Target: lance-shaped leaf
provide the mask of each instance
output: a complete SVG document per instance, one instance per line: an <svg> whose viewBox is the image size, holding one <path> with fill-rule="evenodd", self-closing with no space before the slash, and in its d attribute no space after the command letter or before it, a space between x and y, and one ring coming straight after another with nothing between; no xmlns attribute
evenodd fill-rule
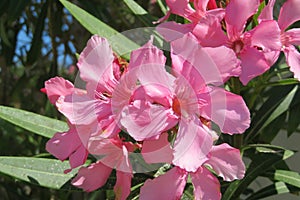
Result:
<svg viewBox="0 0 300 200"><path fill-rule="evenodd" d="M123 1L128 7L139 19L145 25L150 27L154 25L152 22L154 21L152 16L137 3L133 0L123 0Z"/></svg>
<svg viewBox="0 0 300 200"><path fill-rule="evenodd" d="M276 170L274 176L274 178L275 180L284 182L297 187L300 188L300 177L299 173L293 171L283 170Z"/></svg>
<svg viewBox="0 0 300 200"><path fill-rule="evenodd" d="M284 148L276 146L270 145L250 145L246 148L250 148L250 157L252 161L247 170L244 179L235 181L231 183L225 192L222 198L224 200L238 199L238 198L247 188L250 184L253 181L259 176L266 172L271 167L277 163L290 157L294 154L292 151L284 149ZM254 152L252 148L256 149L256 152L255 150Z"/></svg>
<svg viewBox="0 0 300 200"><path fill-rule="evenodd" d="M42 186L50 188L57 189L61 188L65 183L73 177L77 170L74 170L67 174L63 173L65 169L69 168L69 162L62 162L58 160L52 159L39 158L21 157L8 157L2 156L4 157L0 157L0 172L14 177L21 180Z"/></svg>
<svg viewBox="0 0 300 200"><path fill-rule="evenodd" d="M254 200L261 199L274 195L287 193L298 192L300 191L300 188L294 187L290 185L283 182L275 182L275 183L261 189L257 191L247 198L246 200Z"/></svg>
<svg viewBox="0 0 300 200"><path fill-rule="evenodd" d="M57 132L62 132L68 130L68 127L66 123L58 120L47 117L41 115L26 111L14 108L4 106L0 106L0 118L1 118L10 122L27 130L37 134L45 137L50 138Z"/></svg>
<svg viewBox="0 0 300 200"><path fill-rule="evenodd" d="M123 58L129 59L129 53L133 50L138 48L139 46L135 43L109 26L79 7L65 0L60 0L60 1L69 12L87 29L90 33L99 35L99 36L107 38L109 40L110 44L115 52L119 55L125 57Z"/></svg>

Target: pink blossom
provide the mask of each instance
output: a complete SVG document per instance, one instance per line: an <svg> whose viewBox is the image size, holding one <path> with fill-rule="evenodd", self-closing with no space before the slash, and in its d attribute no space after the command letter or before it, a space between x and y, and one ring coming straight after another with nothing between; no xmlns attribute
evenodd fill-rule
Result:
<svg viewBox="0 0 300 200"><path fill-rule="evenodd" d="M242 133L249 127L250 121L250 114L246 105L241 97L218 87L212 86L207 87L207 84L214 85L220 85L226 81L229 77L238 75L240 73L239 62L232 51L225 47L211 48L204 48L199 46L192 34L188 34L181 38L172 42L172 47L171 54L173 62L173 70L185 78L196 93L199 102L207 102L199 108L200 115L206 119L209 119L218 124L222 132L230 134L238 133Z"/></svg>
<svg viewBox="0 0 300 200"><path fill-rule="evenodd" d="M200 36L201 33L203 38L203 36L214 38L213 40L208 39L202 41L207 41L212 45L219 45L221 40L224 36L222 30L214 28L216 26L220 26L220 22L223 18L225 14L225 10L222 8L217 8L215 2L210 0L201 1L197 0L192 1L195 9L192 8L188 0L170 0L166 2L170 9L167 15L158 22L164 21L165 19L169 17L170 13L177 14L187 19L192 23L186 24L179 24L172 21L163 23L158 25L157 29L159 33L163 36L166 41L172 41L181 37L185 34L190 32L194 32ZM214 7L214 9L206 10L207 6ZM201 29L201 31L198 30Z"/></svg>
<svg viewBox="0 0 300 200"><path fill-rule="evenodd" d="M106 39L94 35L88 42L87 46L80 55L78 63L78 67L80 72L80 76L86 83L86 90L74 89L74 86L69 82L65 80L64 94L56 89L59 88L64 88L57 85L59 87L46 87L48 97L56 100L56 105L59 111L67 117L71 124L79 126L80 125L89 125L89 130L90 134L102 134L103 137L112 137L117 134L120 130L115 122L111 109L111 94L120 77L120 70L121 66L114 54ZM52 93L57 93L57 95L52 95Z"/></svg>
<svg viewBox="0 0 300 200"><path fill-rule="evenodd" d="M260 24L253 29L249 31L244 31L248 18L255 14L258 8L259 4L259 0L248 0L247 2L236 0L231 0L228 6L227 4L225 17L226 27L228 37L227 46L233 49L237 55L241 60L242 74L241 72L240 78L241 82L245 85L252 79L257 76L263 73L269 69L271 65L268 61L265 54L271 51L275 51L279 49L281 45L279 35L280 30L276 22L272 20L266 21ZM237 10L243 10L243 12L237 12Z"/></svg>
<svg viewBox="0 0 300 200"><path fill-rule="evenodd" d="M195 199L200 200L216 200L221 199L220 184L217 178L205 167L206 165L210 167L215 171L217 175L221 176L225 181L232 181L236 179L243 179L245 172L245 167L243 162L240 156L239 150L232 147L227 144L220 144L222 145L213 146L210 152L209 159L203 164L205 165L199 167L196 172L189 173L185 170L178 167L173 168L164 174L158 177L151 180L147 180L141 189L140 196L140 200L155 199L180 199L182 195L184 188L186 184L188 175L191 175L191 180L194 187L194 195Z"/></svg>
<svg viewBox="0 0 300 200"><path fill-rule="evenodd" d="M120 130L114 118L111 108L111 101L110 97L112 92L120 77L120 70L121 66L119 62L115 57L106 39L94 35L88 42L87 46L80 55L78 63L81 78L86 82L86 90L75 88L72 83L60 77L53 78L45 82L45 91L51 103L56 105L59 111L66 116L69 122L70 130L65 133L57 133L53 138L49 140L46 147L48 151L61 160L70 159L71 169L81 165L85 162L87 154L86 146L90 137L101 135L102 138L114 137Z"/></svg>
<svg viewBox="0 0 300 200"><path fill-rule="evenodd" d="M298 0L287 0L280 9L280 13L278 17L278 23L280 30L280 37L282 45L281 51L283 51L285 55L288 66L289 64L290 70L294 73L294 77L300 80L300 54L294 46L300 44L300 28L294 28L287 30L289 26L300 19L300 6ZM270 0L267 6L263 10L259 18L260 21L271 20L273 19L273 8L276 0ZM279 55L279 52L274 52L272 56L277 59Z"/></svg>
<svg viewBox="0 0 300 200"><path fill-rule="evenodd" d="M76 127L70 123L69 124L70 129L66 132L62 133L57 133L47 142L46 146L46 150L59 159L63 161L69 158L69 162L71 167L71 169L66 170L65 173L69 172L70 170L79 166L85 163L88 153L85 147L84 148L83 140L79 137L78 133L79 127ZM45 82L45 87L44 89L49 99L52 104L57 104L58 99L70 95L74 93L84 93L84 91L80 89L74 88L72 83L60 77L55 77ZM81 126L80 130L85 127Z"/></svg>
<svg viewBox="0 0 300 200"><path fill-rule="evenodd" d="M116 195L116 199L126 199L130 193L132 174L132 168L128 156L129 156L129 152L134 150L134 145L129 142L125 142L121 141L118 137L111 139L106 139L100 138L94 137L96 138L90 138L88 148L90 153L95 156L99 156L100 159L96 162L87 167L81 167L76 177L72 181L73 185L83 189L88 192L95 190L103 186L107 181L113 169L116 169L117 173L116 174L117 180L114 189Z"/></svg>
<svg viewBox="0 0 300 200"><path fill-rule="evenodd" d="M210 77L198 79L207 67L200 67L200 75L190 72L192 74L181 74L178 69L179 74L175 77L165 71L164 67L165 63L165 58L160 50L153 46L150 41L138 50L132 52L131 59L128 68L128 72L121 77L120 84L116 87L112 97L113 103L113 108L116 109L116 113L120 113L120 123L135 140L139 141L153 139L157 139L160 134L179 124L178 132L174 144L174 154L173 164L192 172L196 171L207 159L207 155L212 145L212 136L200 119L201 113L201 108L212 106L215 104L219 118L215 117L210 114L205 115L214 121L214 118L221 128L229 126L237 128L227 129L232 133L242 133L249 125L250 119L249 112L245 104L241 98L235 98L236 95L224 92L223 101L227 98L232 99L228 103L212 101L212 105L206 105L208 101L199 94L210 95L206 88L206 84L217 82L218 83L224 81L218 75L215 80ZM209 66L213 65L217 68L208 54L204 50L197 48L198 56L197 64L203 66ZM199 45L193 45L190 49L191 53L195 50L194 47ZM180 64L178 67L183 65L179 62L172 65ZM196 81L203 80L200 85ZM221 89L215 89L218 93ZM226 106L230 109L226 112ZM219 120L223 117L225 121ZM194 155L198 155L195 159Z"/></svg>
<svg viewBox="0 0 300 200"><path fill-rule="evenodd" d="M168 140L168 133L164 133L160 135L159 139L155 140L147 140L143 141L143 143L141 153L145 161L150 164L155 163L167 163L171 164L174 156L173 155L173 151L170 144Z"/></svg>
<svg viewBox="0 0 300 200"><path fill-rule="evenodd" d="M47 142L46 146L46 150L50 153L57 158L62 161L69 159L69 164L70 162L71 169L66 170L65 173L69 172L70 170L75 168L84 164L87 158L88 153L79 136L78 135L76 128L74 126L70 125L71 128L66 132L62 133L57 133Z"/></svg>
<svg viewBox="0 0 300 200"><path fill-rule="evenodd" d="M187 19L193 23L198 23L199 20L207 15L220 15L220 16L224 15L224 10L221 8L219 9L215 7L217 9L209 10L207 12L207 8L208 4L211 5L216 5L211 2L209 4L209 0L166 0L166 2L170 10L167 14L163 19L166 19L171 13L174 14L181 16ZM193 9L189 2L192 2L194 7Z"/></svg>
<svg viewBox="0 0 300 200"><path fill-rule="evenodd" d="M274 58L269 52L280 50L281 45L279 36L280 30L275 20L271 20L265 21L249 31L245 31L247 20L256 13L259 5L259 0L247 0L246 2L237 0L231 0L225 9L225 19L227 35L224 34L223 28L221 22L224 16L224 12L221 14L211 12L215 10L199 13L204 13L204 15L196 15L201 16L197 22L198 23L184 24L178 24L174 22L167 22L162 24L157 27L158 32L162 34L167 41L173 41L182 37L188 33L192 33L198 39L199 45L206 47L216 47L225 46L230 48L235 52L237 57L241 60L241 71L239 76L242 83L245 85L252 79L268 70L274 62ZM237 12L237 10L243 10L243 12ZM185 12L179 11L176 14ZM187 15L191 17L195 15ZM185 16L182 13L181 16Z"/></svg>

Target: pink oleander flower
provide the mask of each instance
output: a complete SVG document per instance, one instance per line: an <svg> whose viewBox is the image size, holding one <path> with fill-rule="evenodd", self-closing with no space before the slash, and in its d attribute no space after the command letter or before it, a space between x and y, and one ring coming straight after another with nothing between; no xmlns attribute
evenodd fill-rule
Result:
<svg viewBox="0 0 300 200"><path fill-rule="evenodd" d="M70 82L62 78L58 77L53 78L45 82L45 87L43 90L47 95L51 103L56 105L59 111L67 117L70 129L64 133L56 133L54 137L47 142L46 149L56 157L61 160L69 158L70 164L72 169L85 163L88 152L86 148L90 137L96 136L100 136L104 138L108 138L116 136L120 130L114 118L111 108L111 94L121 75L121 65L119 61L114 55L106 39L100 37L95 35L88 42L87 46L80 55L78 63L78 67L80 72L80 76L86 83L86 90L77 88Z"/></svg>
<svg viewBox="0 0 300 200"><path fill-rule="evenodd" d="M220 22L224 17L226 11L222 8L217 8L215 1L201 0L196 0L192 1L186 0L167 0L166 3L170 9L166 16L159 21L160 23L169 17L170 13L176 14L185 18L191 22L188 24L180 24L172 21L163 23L158 25L157 29L159 33L163 36L165 40L169 42L179 38L183 35L190 32L194 32L199 37L207 37L203 42L207 41L208 37L213 38L213 39L208 40L210 45L216 46L220 46L221 41L224 36L222 38L223 30L214 28L220 26ZM189 2L193 3L195 9L192 8ZM207 10L208 6L214 9Z"/></svg>
<svg viewBox="0 0 300 200"><path fill-rule="evenodd" d="M216 47L225 46L233 50L241 61L241 71L239 76L242 83L245 85L252 79L268 70L274 62L274 58L270 58L269 52L280 50L281 46L279 34L280 30L275 20L266 20L255 27L252 30L246 31L247 20L256 13L259 5L259 0L246 0L248 1L231 0L225 9L224 15L213 13L208 14L209 10L197 23L185 24L178 24L174 22L167 22L162 24L157 27L158 32L168 41L173 41L182 37L186 34L191 33L198 39L199 46L208 47ZM223 27L221 23L223 16L226 26L227 35L224 34ZM243 12L238 12L238 10L243 10Z"/></svg>
<svg viewBox="0 0 300 200"><path fill-rule="evenodd" d="M129 160L129 153L134 151L135 147L131 142L124 142L118 137L107 139L100 138L94 137L96 138L90 138L89 142L88 147L89 152L95 156L99 156L99 160L87 167L81 167L76 177L72 180L72 184L77 187L81 188L88 192L95 190L105 185L113 169L116 169L116 174L117 180L115 184L114 188L116 199L121 200L126 200L126 199L130 193L131 186L132 172L132 168L131 164Z"/></svg>
<svg viewBox="0 0 300 200"><path fill-rule="evenodd" d="M222 177L226 181L232 181L236 179L243 179L245 172L245 167L243 162L240 156L240 151L232 147L227 144L220 144L222 145L213 146L209 154L209 159L201 166L194 172L190 172L190 173L185 170L178 167L174 167L170 170L164 174L151 180L147 180L141 189L140 194L140 200L164 199L173 200L180 199L183 193L185 185L186 185L188 176L190 176L194 189L194 198L197 200L216 200L221 199L220 184L217 178L211 173L209 169L212 169L217 175Z"/></svg>
<svg viewBox="0 0 300 200"><path fill-rule="evenodd" d="M166 20L170 15L171 13L174 14L181 16L190 21L193 23L198 23L200 19L204 18L209 15L211 15L215 16L220 15L220 16L224 15L224 10L221 8L217 8L215 3L213 1L209 0L166 0L166 4L168 5L169 9L168 14L167 12L166 16L159 20L159 22ZM206 10L209 3L210 7L214 7L215 9L210 10ZM193 7L189 4L192 3Z"/></svg>
<svg viewBox="0 0 300 200"><path fill-rule="evenodd" d="M294 77L300 80L300 54L294 46L295 45L300 45L300 28L294 28L287 30L289 26L300 19L300 0L287 0L283 5L280 10L278 18L278 23L280 30L280 37L282 45L281 51L283 51L285 55L287 64L290 68L290 70L294 73ZM270 0L264 9L259 17L259 21L269 20L273 20L273 8L276 0ZM278 58L279 52L275 53L272 57Z"/></svg>
<svg viewBox="0 0 300 200"><path fill-rule="evenodd" d="M228 39L225 44L229 47L233 49L241 61L242 72L240 76L241 82L245 85L252 79L268 70L273 63L269 62L265 54L269 52L279 50L281 46L279 34L280 30L275 20L271 20L265 21L261 23L253 29L249 31L245 31L247 20L257 12L258 7L260 3L259 0L246 0L248 1L231 0L227 6L225 12L225 20ZM242 10L242 13L237 11Z"/></svg>
<svg viewBox="0 0 300 200"><path fill-rule="evenodd" d="M71 169L66 170L65 173L69 172L70 170L79 166L85 163L88 153L84 146L83 141L78 134L78 127L76 127L70 123L69 124L70 129L66 132L61 133L57 133L47 142L46 146L46 150L54 156L60 160L65 160L69 158L69 162L71 167ZM80 94L85 92L83 90L75 88L72 83L60 77L55 77L45 82L45 88L43 89L46 93L49 99L52 104L56 104L59 98L67 96L76 93ZM81 128L85 128L82 125Z"/></svg>
<svg viewBox="0 0 300 200"><path fill-rule="evenodd" d="M242 98L217 87L207 87L206 83L223 82L222 78L226 79L225 72L230 74L231 69L226 68L219 70L215 70L218 74L214 76L206 75L206 70L210 67L218 68L209 55L205 50L196 45L186 51L197 51L197 59L190 58L198 64L200 72L199 73L205 76L198 80L199 76L193 76L192 71L185 71L190 73L171 75L165 69L165 63L166 59L161 51L153 45L150 41L138 50L132 52L130 62L128 68L128 72L121 77L120 82L115 89L112 95L112 105L116 113L120 113L118 120L121 126L127 130L128 134L138 141L153 139L157 139L162 133L170 129L178 124L178 131L173 148L174 150L172 163L190 172L194 172L208 159L207 156L212 146L213 141L212 136L206 125L202 123L200 118L202 114L208 119L213 121L219 125L222 131L232 134L237 133L242 133L245 129L249 127L250 119L250 114ZM180 64L177 68L188 63L188 60L181 64L182 58L178 56L173 65ZM234 60L228 58L225 64L231 63L237 65Z"/></svg>

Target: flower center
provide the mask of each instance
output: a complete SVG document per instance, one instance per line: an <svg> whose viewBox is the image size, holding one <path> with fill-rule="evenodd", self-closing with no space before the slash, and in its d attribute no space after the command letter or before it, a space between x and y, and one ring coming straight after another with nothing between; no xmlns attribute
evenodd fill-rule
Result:
<svg viewBox="0 0 300 200"><path fill-rule="evenodd" d="M232 49L236 52L235 53L239 54L243 48L244 47L244 43L240 40L236 40L238 41L234 41L232 45Z"/></svg>
<svg viewBox="0 0 300 200"><path fill-rule="evenodd" d="M285 33L282 33L280 37L281 42L283 46L284 49L286 46L289 46L291 37L289 37L291 36Z"/></svg>
<svg viewBox="0 0 300 200"><path fill-rule="evenodd" d="M172 107L173 110L176 115L180 116L181 114L181 110L180 103L177 97L176 96L173 100Z"/></svg>

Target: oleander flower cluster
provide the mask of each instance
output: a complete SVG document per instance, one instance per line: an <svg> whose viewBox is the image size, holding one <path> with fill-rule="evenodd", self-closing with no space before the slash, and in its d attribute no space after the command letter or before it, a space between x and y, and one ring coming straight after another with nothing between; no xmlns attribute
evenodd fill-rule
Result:
<svg viewBox="0 0 300 200"><path fill-rule="evenodd" d="M72 184L89 192L103 187L115 169L116 179L114 187L116 199L126 199L130 194L131 182L135 172L136 161L131 155L140 154L146 164L166 163L169 168L166 172L146 181L140 190L140 199L180 199L189 177L194 188L194 199L211 199L216 200L221 198L219 175L225 182L244 178L245 168L239 150L219 140L219 132L230 135L243 133L250 125L250 113L242 97L221 87L232 77L238 77L242 84L246 85L250 80L264 73L277 61L281 50L285 54L287 63L296 78L300 79L300 54L293 45L299 45L300 31L296 29L286 30L291 24L300 19L300 0L287 0L282 7L277 21L273 19L273 7L276 0L270 0L261 12L257 14L261 2L257 0L231 0L221 8L214 0L166 0L169 10L166 16L159 20L157 30L171 46L169 54L165 56L164 52L154 45L154 38L149 38L148 42L141 47L131 52L129 61L125 60L114 53L107 39L93 35L80 55L77 63L80 73L80 77L85 83L84 87L78 88L68 81L60 77L52 78L45 82L45 91L50 101L68 119L69 131L57 133L47 142L46 149L57 158L61 160L69 159L70 169L66 169L65 174L75 168L80 167L77 176L72 180ZM172 15L177 15L186 19L189 23L181 24L171 21L165 22ZM83 166L90 154L98 160L88 166ZM166 64L168 55L171 61L171 67L167 69ZM218 131L212 130L215 125ZM253 19L256 14L256 24Z"/></svg>

